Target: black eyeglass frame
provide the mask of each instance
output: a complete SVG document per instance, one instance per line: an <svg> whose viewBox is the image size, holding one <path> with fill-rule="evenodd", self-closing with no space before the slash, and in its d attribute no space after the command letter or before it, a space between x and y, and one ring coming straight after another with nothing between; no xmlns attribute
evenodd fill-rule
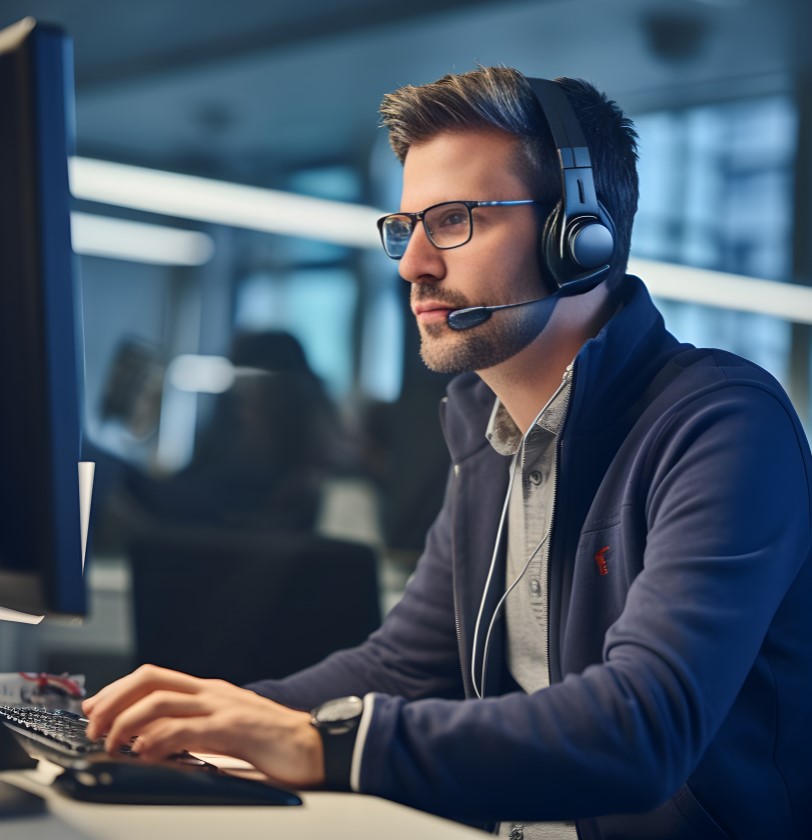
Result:
<svg viewBox="0 0 812 840"><path fill-rule="evenodd" d="M483 207L534 205L545 203L534 199L522 199L520 200L499 200L483 201L455 200L438 203L418 212L400 212L388 214L379 218L377 224L384 252L393 260L400 260L404 254L392 255L387 249L384 236L384 226L387 219L395 217L407 217L411 222L411 228L404 252L414 233L418 221L424 221L424 215L439 207L450 205L460 205L466 208L468 215L468 236L464 241L453 245L440 245L434 241L431 231L424 223L424 228L428 241L436 248L440 250L451 250L469 243L473 235L474 225L472 209Z"/></svg>

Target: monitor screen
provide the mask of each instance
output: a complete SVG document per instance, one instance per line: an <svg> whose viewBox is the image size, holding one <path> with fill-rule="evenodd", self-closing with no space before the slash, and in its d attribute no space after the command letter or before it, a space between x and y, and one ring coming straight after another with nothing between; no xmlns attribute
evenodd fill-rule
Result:
<svg viewBox="0 0 812 840"><path fill-rule="evenodd" d="M28 18L0 31L0 600L0 617L13 618L12 611L39 616L81 617L85 612L79 494L76 466L80 456L79 375L80 342L75 265L70 236L69 187L67 162L73 140L73 83L71 42L63 32Z"/></svg>

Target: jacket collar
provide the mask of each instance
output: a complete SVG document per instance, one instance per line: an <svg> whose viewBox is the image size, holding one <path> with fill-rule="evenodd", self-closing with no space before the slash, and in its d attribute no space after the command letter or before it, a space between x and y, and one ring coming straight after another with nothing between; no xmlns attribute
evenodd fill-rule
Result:
<svg viewBox="0 0 812 840"><path fill-rule="evenodd" d="M635 402L643 390L668 359L684 347L666 330L662 316L654 304L646 287L640 279L628 274L623 282L621 305L597 336L584 344L576 357L574 371L574 386L569 415L572 419L569 431L570 436L577 436L601 428Z"/></svg>
<svg viewBox="0 0 812 840"><path fill-rule="evenodd" d="M666 360L683 346L666 330L661 316L642 281L633 275L627 275L623 283L619 308L596 337L585 342L574 361L574 384L566 427L568 436L584 434L596 427L602 427L634 401ZM458 464L488 444L485 434L494 404L495 394L475 373L465 373L451 381L442 412L443 426L452 461Z"/></svg>

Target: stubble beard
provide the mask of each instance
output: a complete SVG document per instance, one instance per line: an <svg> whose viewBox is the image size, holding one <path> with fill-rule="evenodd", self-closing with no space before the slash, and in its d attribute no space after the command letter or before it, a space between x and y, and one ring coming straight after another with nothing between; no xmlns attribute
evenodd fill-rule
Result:
<svg viewBox="0 0 812 840"><path fill-rule="evenodd" d="M509 359L521 351L535 339L541 330L537 320L518 309L516 312L499 312L495 319L465 331L454 331L445 323L434 323L420 326L421 342L420 355L427 367L435 372L447 374L458 374L463 372L485 370Z"/></svg>

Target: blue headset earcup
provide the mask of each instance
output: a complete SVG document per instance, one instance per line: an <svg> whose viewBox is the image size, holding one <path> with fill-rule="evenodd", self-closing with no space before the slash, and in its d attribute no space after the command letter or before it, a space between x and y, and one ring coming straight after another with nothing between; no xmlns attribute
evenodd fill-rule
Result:
<svg viewBox="0 0 812 840"><path fill-rule="evenodd" d="M560 201L547 218L543 228L540 248L543 264L548 274L559 288L589 270L607 264L611 264L616 240L614 223L605 207L599 202L599 217L585 216L570 218L562 233L562 203Z"/></svg>

